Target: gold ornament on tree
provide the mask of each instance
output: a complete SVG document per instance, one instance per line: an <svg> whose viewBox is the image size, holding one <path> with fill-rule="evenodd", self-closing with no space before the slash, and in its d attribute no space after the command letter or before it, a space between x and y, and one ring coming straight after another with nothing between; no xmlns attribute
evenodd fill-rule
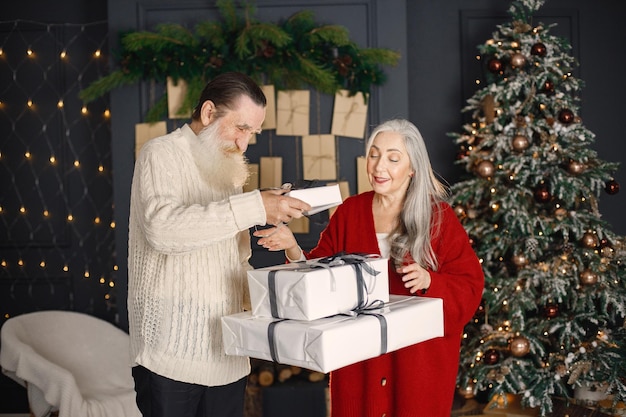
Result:
<svg viewBox="0 0 626 417"><path fill-rule="evenodd" d="M518 357L522 357L530 352L530 341L526 338L520 335L513 337L509 342L509 348L513 356Z"/></svg>
<svg viewBox="0 0 626 417"><path fill-rule="evenodd" d="M515 68L519 68L523 67L526 63L526 58L523 54L519 53L516 53L511 56L510 62L512 67Z"/></svg>
<svg viewBox="0 0 626 417"><path fill-rule="evenodd" d="M520 254L515 254L512 258L512 260L513 264L519 268L521 268L529 264L528 258L523 254L519 253Z"/></svg>
<svg viewBox="0 0 626 417"><path fill-rule="evenodd" d="M517 152L521 152L528 148L530 143L528 138L525 136L520 134L516 134L513 138L511 143L513 150Z"/></svg>
<svg viewBox="0 0 626 417"><path fill-rule="evenodd" d="M581 244L585 247L590 248L594 248L598 246L599 242L599 240L596 234L592 232L585 232L582 237L581 240Z"/></svg>
<svg viewBox="0 0 626 417"><path fill-rule="evenodd" d="M580 283L584 285L593 285L597 283L598 281L598 275L596 274L591 270L587 268L580 272L579 277Z"/></svg>
<svg viewBox="0 0 626 417"><path fill-rule="evenodd" d="M568 172L569 172L574 175L578 175L582 174L585 170L587 166L583 163L578 161L572 160L571 160L568 165Z"/></svg>
<svg viewBox="0 0 626 417"><path fill-rule="evenodd" d="M493 163L492 162L487 160L484 160L477 164L476 169L476 173L483 178L488 178L492 177L495 171L495 167Z"/></svg>

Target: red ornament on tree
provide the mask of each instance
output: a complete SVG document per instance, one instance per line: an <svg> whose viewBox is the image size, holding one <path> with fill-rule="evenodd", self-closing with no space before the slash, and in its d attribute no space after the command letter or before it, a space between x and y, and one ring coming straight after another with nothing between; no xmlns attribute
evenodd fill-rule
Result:
<svg viewBox="0 0 626 417"><path fill-rule="evenodd" d="M500 356L499 352L495 349L489 349L484 353L483 358L484 363L488 365L492 365L496 364L499 360Z"/></svg>
<svg viewBox="0 0 626 417"><path fill-rule="evenodd" d="M605 191L610 195L614 195L618 193L620 188L620 187L619 183L614 180L609 180L605 185Z"/></svg>
<svg viewBox="0 0 626 417"><path fill-rule="evenodd" d="M531 47L531 54L534 55L538 56L543 57L545 56L547 52L547 48L546 47L543 43L540 42L535 44Z"/></svg>
<svg viewBox="0 0 626 417"><path fill-rule="evenodd" d="M548 189L545 185L541 185L535 190L534 195L535 200L540 203L546 203L550 201L551 199L551 195Z"/></svg>
<svg viewBox="0 0 626 417"><path fill-rule="evenodd" d="M558 120L563 124L569 124L573 122L575 117L574 113L571 110L567 109L563 109L559 111L558 116Z"/></svg>
<svg viewBox="0 0 626 417"><path fill-rule="evenodd" d="M544 84L543 88L541 89L546 93L553 93L554 91L555 86L553 82L551 80L547 80Z"/></svg>
<svg viewBox="0 0 626 417"><path fill-rule="evenodd" d="M489 71L493 73L498 73L502 71L503 66L502 61L496 58L491 58L488 62L487 66Z"/></svg>
<svg viewBox="0 0 626 417"><path fill-rule="evenodd" d="M558 315L559 311L558 305L553 303L549 303L545 306L544 311L547 318L554 318Z"/></svg>

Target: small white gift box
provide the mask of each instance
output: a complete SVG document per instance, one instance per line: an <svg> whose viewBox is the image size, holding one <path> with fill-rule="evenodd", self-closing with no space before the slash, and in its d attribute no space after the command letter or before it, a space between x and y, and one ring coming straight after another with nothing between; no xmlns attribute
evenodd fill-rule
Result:
<svg viewBox="0 0 626 417"><path fill-rule="evenodd" d="M347 313L356 308L361 308L375 302L387 302L389 298L388 273L388 260L377 256L364 256L349 254L278 265L248 271L248 282L253 316L293 319L298 320L312 320L337 314Z"/></svg>
<svg viewBox="0 0 626 417"><path fill-rule="evenodd" d="M431 339L443 336L443 299L408 296L391 296L389 302L379 309L368 311L356 316L337 315L312 321L286 320L252 316L251 311L222 317L223 342L226 354L252 357L305 368L325 373L367 359L371 358Z"/></svg>
<svg viewBox="0 0 626 417"><path fill-rule="evenodd" d="M333 185L291 190L286 195L299 199L311 205L312 209L303 213L308 216L339 205L343 202L338 183Z"/></svg>

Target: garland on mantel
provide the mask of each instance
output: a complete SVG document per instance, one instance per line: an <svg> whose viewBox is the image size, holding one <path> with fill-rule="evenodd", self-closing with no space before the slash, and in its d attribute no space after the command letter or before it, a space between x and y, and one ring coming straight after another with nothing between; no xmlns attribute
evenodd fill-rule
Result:
<svg viewBox="0 0 626 417"><path fill-rule="evenodd" d="M217 0L220 17L216 20L204 21L197 24L193 32L178 24L161 24L153 31L129 32L122 34L118 60L119 68L99 79L80 92L80 98L86 102L92 101L116 88L144 81L163 83L170 77L176 82L181 79L188 83L188 93L180 108L180 114L189 113L197 101L206 83L218 74L229 71L239 71L249 75L261 84L273 84L278 89L295 89L309 86L323 93L332 94L343 88L353 95L361 91L367 99L372 85L383 85L387 78L380 66L397 64L400 58L399 52L381 48L359 48L350 38L346 28L338 25L320 25L315 22L311 11L302 11L277 24L258 21L252 17L257 8L249 2L239 9L232 0ZM163 97L152 106L145 118L149 122L161 120L167 113L167 97Z"/></svg>

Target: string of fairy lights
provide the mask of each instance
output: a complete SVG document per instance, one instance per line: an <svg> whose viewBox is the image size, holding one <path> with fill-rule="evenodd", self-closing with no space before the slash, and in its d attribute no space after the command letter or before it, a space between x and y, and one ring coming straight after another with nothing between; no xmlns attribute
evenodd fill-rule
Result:
<svg viewBox="0 0 626 417"><path fill-rule="evenodd" d="M0 192L0 232L2 237L0 259L0 321L24 312L49 308L78 310L115 320L115 278L117 267L115 258L110 119L108 96L85 105L77 94L91 82L103 76L107 70L106 52L108 32L106 21L83 24L54 24L17 20L0 22L0 178L2 185Z"/></svg>

